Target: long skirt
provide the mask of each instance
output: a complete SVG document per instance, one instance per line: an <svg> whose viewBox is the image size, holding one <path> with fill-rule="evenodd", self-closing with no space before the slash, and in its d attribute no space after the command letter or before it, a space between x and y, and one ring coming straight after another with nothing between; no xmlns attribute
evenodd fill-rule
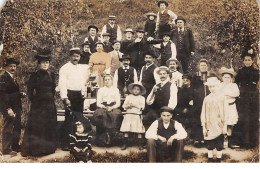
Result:
<svg viewBox="0 0 260 169"><path fill-rule="evenodd" d="M21 154L24 156L39 156L51 154L55 152L56 148L56 132L57 118L56 107L54 102L54 98L52 93L42 93L40 94L35 96L33 100L31 105L31 109L29 113L22 144L21 150Z"/></svg>

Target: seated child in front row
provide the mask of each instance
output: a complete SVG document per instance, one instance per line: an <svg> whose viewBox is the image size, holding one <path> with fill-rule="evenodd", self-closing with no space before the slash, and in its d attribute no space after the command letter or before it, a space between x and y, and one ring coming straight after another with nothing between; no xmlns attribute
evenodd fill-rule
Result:
<svg viewBox="0 0 260 169"><path fill-rule="evenodd" d="M90 157L92 154L92 148L90 140L91 140L92 136L89 135L91 129L85 129L84 124L81 122L79 121L75 123L76 127L76 131L74 134L70 134L70 142L71 150L70 152L75 158L78 162L91 162Z"/></svg>
<svg viewBox="0 0 260 169"><path fill-rule="evenodd" d="M128 142L129 133L137 133L139 146L139 150L143 150L142 143L142 134L145 133L145 129L143 124L142 121L142 111L145 107L145 99L142 95L146 94L146 90L141 84L137 83L133 83L129 85L128 86L128 90L131 94L127 96L124 103L122 107L126 110L126 114L125 112L124 117L120 130L120 131L124 133L124 141L123 139L124 144L122 148L123 151L127 148Z"/></svg>

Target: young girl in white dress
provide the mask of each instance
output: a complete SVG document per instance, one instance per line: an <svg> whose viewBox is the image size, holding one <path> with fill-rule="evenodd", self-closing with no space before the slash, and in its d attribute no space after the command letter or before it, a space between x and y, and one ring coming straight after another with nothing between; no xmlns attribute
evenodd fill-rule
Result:
<svg viewBox="0 0 260 169"><path fill-rule="evenodd" d="M238 120L238 114L235 101L236 101L236 96L237 98L240 94L238 86L236 83L233 83L233 79L236 74L233 69L233 68L228 69L224 67L222 67L220 71L220 73L222 77L222 82L220 86L220 91L225 97L225 110L227 117L226 116L227 124L227 135L228 139L227 141L226 139L224 144L228 144L228 147L231 148L236 148L236 146L232 144L231 139L233 128L233 126L237 124Z"/></svg>
<svg viewBox="0 0 260 169"><path fill-rule="evenodd" d="M130 94L126 98L122 107L126 110L125 114L123 111L124 118L121 126L120 131L124 133L124 141L123 139L124 144L122 148L122 151L126 149L128 145L128 141L129 133L137 133L138 140L139 150L142 150L142 134L145 133L145 129L143 124L142 121L142 111L145 107L145 99L142 95L146 94L146 89L139 83L133 83L129 85L128 86L128 90Z"/></svg>

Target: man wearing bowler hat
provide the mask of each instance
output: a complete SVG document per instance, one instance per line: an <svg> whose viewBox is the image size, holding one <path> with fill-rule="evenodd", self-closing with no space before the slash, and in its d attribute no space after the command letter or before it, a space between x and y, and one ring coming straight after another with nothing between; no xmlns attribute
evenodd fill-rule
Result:
<svg viewBox="0 0 260 169"><path fill-rule="evenodd" d="M104 47L104 52L108 53L112 51L113 51L112 43L110 42L110 38L111 34L109 33L104 33L102 34Z"/></svg>
<svg viewBox="0 0 260 169"><path fill-rule="evenodd" d="M104 25L101 33L103 38L103 33L109 33L111 35L110 38L110 42L113 43L113 41L118 40L119 42L122 38L122 35L120 27L115 23L116 19L116 16L111 15L109 16L109 20L108 24Z"/></svg>
<svg viewBox="0 0 260 169"><path fill-rule="evenodd" d="M177 23L177 28L173 30L172 29L172 33L171 37L173 42L176 46L177 50L177 58L181 63L184 73L187 73L189 64L190 56L193 56L195 51L195 44L193 34L191 29L186 27L185 25L186 21L183 17L180 16L179 15L175 21L176 25Z"/></svg>
<svg viewBox="0 0 260 169"><path fill-rule="evenodd" d="M131 58L131 62L130 66L134 67L139 75L140 75L141 69L145 64L144 58L146 52L152 50L151 45L152 44L158 44L162 42L162 40L156 40L153 38L152 37L144 38L144 34L145 32L143 28L142 27L138 27L136 30L137 37L133 42L129 44L127 49Z"/></svg>
<svg viewBox="0 0 260 169"><path fill-rule="evenodd" d="M4 125L3 123L2 138L2 151L4 155L7 154L15 155L16 153L20 151L20 147L19 143L21 132L21 110L22 112L21 98L25 96L25 93L21 92L20 92L18 83L16 82L14 74L15 74L17 67L20 63L13 58L8 58L7 60L6 58L6 62L4 65L5 69L5 73L0 77L0 113L1 111L3 115L3 119Z"/></svg>
<svg viewBox="0 0 260 169"><path fill-rule="evenodd" d="M95 51L95 47L96 41L97 43L99 39L97 35L98 31L98 28L94 25L90 25L88 28L88 30L89 36L84 39L84 42L87 42L91 44L90 49L90 50L93 54Z"/></svg>
<svg viewBox="0 0 260 169"><path fill-rule="evenodd" d="M177 15L172 11L168 9L167 10L168 4L166 1L159 1L158 4L157 4L160 9L161 10L157 13L156 28L155 30L158 34L160 39L164 38L163 37L163 33L172 31L171 30L171 28L170 24L174 23L174 21L177 17Z"/></svg>

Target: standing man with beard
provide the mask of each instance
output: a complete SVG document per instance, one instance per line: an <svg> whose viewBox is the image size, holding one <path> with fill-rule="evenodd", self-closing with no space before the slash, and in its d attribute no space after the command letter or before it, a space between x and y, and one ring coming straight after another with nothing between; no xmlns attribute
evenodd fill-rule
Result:
<svg viewBox="0 0 260 169"><path fill-rule="evenodd" d="M160 114L157 112L160 112L160 108L164 106L167 106L173 109L176 107L177 103L177 94L178 90L175 84L172 84L169 80L169 69L164 66L160 66L156 73L158 74L160 78L160 82L154 86L152 90L148 96L146 101L149 106L150 104L151 109L147 114L145 118L143 119L145 127L149 127L153 121L160 117Z"/></svg>
<svg viewBox="0 0 260 169"><path fill-rule="evenodd" d="M19 143L21 132L21 110L22 112L21 98L26 95L25 94L21 92L20 93L19 86L16 81L14 75L19 64L20 63L13 58L10 58L6 60L5 67L5 72L0 78L0 110L3 114L3 118L4 125L3 123L2 140L2 150L4 155L7 154L15 155L15 153L20 151L20 147Z"/></svg>
<svg viewBox="0 0 260 169"><path fill-rule="evenodd" d="M62 99L65 106L65 120L63 124L61 138L61 146L64 150L68 150L69 144L69 135L72 131L72 126L74 122L73 117L68 109L68 107L73 111L81 113L83 113L83 108L84 96L86 93L87 86L86 86L89 76L89 66L86 64L79 64L80 57L81 51L80 53L80 48L73 48L71 49L70 50L70 61L61 67L60 71L59 72L59 83L60 93L61 99Z"/></svg>
<svg viewBox="0 0 260 169"><path fill-rule="evenodd" d="M172 35L171 35L173 43L176 45L177 51L177 59L180 61L183 68L184 73L187 73L188 71L189 65L189 61L191 56L194 56L195 52L195 43L193 34L191 29L186 27L185 25L186 21L183 17L179 16L175 21L175 22L177 25L177 29L175 29L172 31Z"/></svg>

